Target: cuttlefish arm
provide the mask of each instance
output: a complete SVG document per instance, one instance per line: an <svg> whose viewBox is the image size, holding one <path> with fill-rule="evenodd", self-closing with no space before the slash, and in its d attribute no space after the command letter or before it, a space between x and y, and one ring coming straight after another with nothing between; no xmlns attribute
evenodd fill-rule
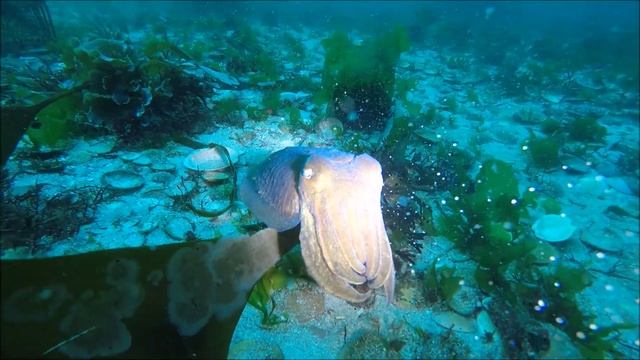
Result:
<svg viewBox="0 0 640 360"><path fill-rule="evenodd" d="M352 285L366 285L364 289L373 289L384 286L390 301L393 299L394 273L391 251L384 226L380 205L380 196L382 185L381 167L376 160L367 155L354 156L350 154L338 157L329 157L318 155L312 155L307 159L301 174L298 187L301 204L301 248L306 262L309 258L308 270L315 280L330 292L349 301L361 302L370 296L370 291L362 293L356 290Z"/></svg>

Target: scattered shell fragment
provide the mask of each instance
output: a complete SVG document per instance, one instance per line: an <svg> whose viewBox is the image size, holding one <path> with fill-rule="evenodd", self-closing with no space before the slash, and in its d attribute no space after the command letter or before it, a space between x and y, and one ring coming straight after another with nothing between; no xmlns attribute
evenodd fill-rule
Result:
<svg viewBox="0 0 640 360"><path fill-rule="evenodd" d="M447 312L433 313L433 317L436 323L445 328L455 331L471 333L476 331L475 319L467 318L456 313L451 311Z"/></svg>
<svg viewBox="0 0 640 360"><path fill-rule="evenodd" d="M592 170L590 166L583 160L574 156L568 156L566 160L563 163L563 170L570 174L574 174L581 175L588 174Z"/></svg>
<svg viewBox="0 0 640 360"><path fill-rule="evenodd" d="M148 166L152 164L154 162L153 161L150 156L149 156L146 154L140 154L142 155L132 160L132 163L136 165L143 166Z"/></svg>
<svg viewBox="0 0 640 360"><path fill-rule="evenodd" d="M178 179L170 184L167 188L166 192L169 197L178 197L186 195L192 191L196 184L192 181L185 180L185 181Z"/></svg>
<svg viewBox="0 0 640 360"><path fill-rule="evenodd" d="M122 152L119 154L120 159L124 160L122 161L130 162L136 159L142 155L141 153L135 152Z"/></svg>
<svg viewBox="0 0 640 360"><path fill-rule="evenodd" d="M95 140L88 142L88 151L97 154L106 154L111 152L115 146L117 140L113 137L106 137Z"/></svg>
<svg viewBox="0 0 640 360"><path fill-rule="evenodd" d="M165 161L159 161L157 162L153 162L150 166L152 170L170 172L175 170L176 166L172 163Z"/></svg>
<svg viewBox="0 0 640 360"><path fill-rule="evenodd" d="M188 233L194 231L194 225L189 218L181 216L171 218L164 228L165 233L172 238L176 240L186 240Z"/></svg>
<svg viewBox="0 0 640 360"><path fill-rule="evenodd" d="M564 98L564 97L565 96L560 93L552 92L543 92L541 95L542 98L547 101L551 103L556 104L560 103Z"/></svg>
<svg viewBox="0 0 640 360"><path fill-rule="evenodd" d="M143 177L133 172L126 170L117 170L115 171L111 171L103 174L101 180L104 185L114 190L125 191L133 191L143 186L145 181Z"/></svg>
<svg viewBox="0 0 640 360"><path fill-rule="evenodd" d="M219 215L222 212L229 206L229 200L220 200L212 199L208 192L203 192L193 197L191 201L191 205L194 212L198 215L207 217L211 217Z"/></svg>

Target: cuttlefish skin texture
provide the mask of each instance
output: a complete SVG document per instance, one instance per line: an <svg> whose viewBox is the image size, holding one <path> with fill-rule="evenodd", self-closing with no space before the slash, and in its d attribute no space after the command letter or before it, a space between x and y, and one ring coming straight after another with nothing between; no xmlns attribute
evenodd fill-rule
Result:
<svg viewBox="0 0 640 360"><path fill-rule="evenodd" d="M372 289L383 287L390 302L394 297L395 273L390 245L386 233L380 207L380 196L383 183L380 164L373 158L365 154L357 156L336 150L295 147L284 149L273 154L241 185L240 197L254 212L259 219L281 231L285 225L292 227L301 224L300 237L302 254L309 273L319 285L332 294L351 302L362 302L370 298ZM356 290L353 285L363 285L364 292Z"/></svg>

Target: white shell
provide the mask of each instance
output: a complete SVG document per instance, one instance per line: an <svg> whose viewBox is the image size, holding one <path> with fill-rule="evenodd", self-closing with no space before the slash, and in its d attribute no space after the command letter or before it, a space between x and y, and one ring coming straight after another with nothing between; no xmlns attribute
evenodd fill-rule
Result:
<svg viewBox="0 0 640 360"><path fill-rule="evenodd" d="M183 166L187 169L194 171L217 171L222 170L230 166L226 158L220 149L216 147L211 148L205 148L196 150L190 153L183 161Z"/></svg>
<svg viewBox="0 0 640 360"><path fill-rule="evenodd" d="M576 229L572 224L570 219L567 217L553 214L549 214L541 217L533 224L532 228L536 236L540 239L550 242L560 242L568 240L573 234Z"/></svg>
<svg viewBox="0 0 640 360"><path fill-rule="evenodd" d="M143 186L145 181L143 177L133 172L126 170L117 170L115 171L111 171L103 174L101 179L103 184L108 187L115 190L126 191L134 190L139 188Z"/></svg>

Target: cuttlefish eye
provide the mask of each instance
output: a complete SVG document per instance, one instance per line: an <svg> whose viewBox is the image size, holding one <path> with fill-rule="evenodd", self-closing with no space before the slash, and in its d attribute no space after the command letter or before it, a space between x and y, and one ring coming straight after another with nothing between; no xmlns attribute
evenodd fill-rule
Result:
<svg viewBox="0 0 640 360"><path fill-rule="evenodd" d="M302 176L306 179L310 179L313 177L314 173L313 169L311 168L304 168L302 172Z"/></svg>

